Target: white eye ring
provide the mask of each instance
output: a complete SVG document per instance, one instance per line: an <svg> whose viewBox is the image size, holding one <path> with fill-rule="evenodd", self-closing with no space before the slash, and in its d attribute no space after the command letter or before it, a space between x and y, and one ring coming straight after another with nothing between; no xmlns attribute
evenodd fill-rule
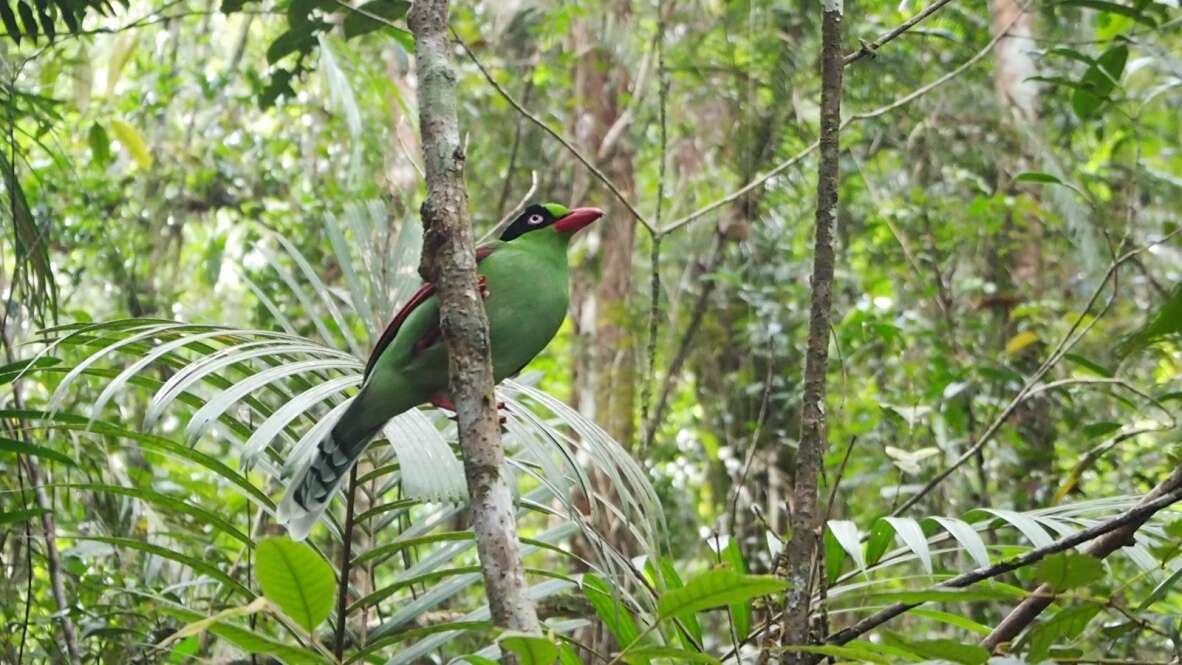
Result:
<svg viewBox="0 0 1182 665"><path fill-rule="evenodd" d="M544 219L542 215L538 214L533 214L528 218L527 223L531 225L538 225L543 223Z"/></svg>

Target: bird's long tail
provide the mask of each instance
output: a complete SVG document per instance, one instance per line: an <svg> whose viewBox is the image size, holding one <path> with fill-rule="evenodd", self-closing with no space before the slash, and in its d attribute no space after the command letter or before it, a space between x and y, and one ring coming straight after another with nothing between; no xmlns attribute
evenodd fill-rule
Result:
<svg viewBox="0 0 1182 665"><path fill-rule="evenodd" d="M276 517L280 523L286 525L290 536L296 540L303 540L324 512L333 496L342 484L348 472L360 457L370 441L387 421L388 417L377 421L364 415L375 411L366 404L366 391L362 389L331 430L319 443L314 453L293 477L277 510Z"/></svg>

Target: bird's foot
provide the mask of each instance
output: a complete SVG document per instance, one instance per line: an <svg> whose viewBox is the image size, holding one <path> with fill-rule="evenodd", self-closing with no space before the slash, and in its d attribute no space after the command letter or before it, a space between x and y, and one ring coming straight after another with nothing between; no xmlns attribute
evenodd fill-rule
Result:
<svg viewBox="0 0 1182 665"><path fill-rule="evenodd" d="M487 279L484 275L479 275L477 283L477 287L482 299L487 299L490 294L489 290L487 286Z"/></svg>

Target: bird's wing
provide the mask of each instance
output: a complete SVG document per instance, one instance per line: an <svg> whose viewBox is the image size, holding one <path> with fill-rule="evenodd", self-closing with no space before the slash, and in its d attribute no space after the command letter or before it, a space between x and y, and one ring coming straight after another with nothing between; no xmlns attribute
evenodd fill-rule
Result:
<svg viewBox="0 0 1182 665"><path fill-rule="evenodd" d="M416 308L431 297L435 291L434 284L425 281L394 316L383 332L370 355L362 377L367 379L378 359L395 338L403 323ZM479 246L475 251L477 263L481 262L495 251L501 245L495 244Z"/></svg>

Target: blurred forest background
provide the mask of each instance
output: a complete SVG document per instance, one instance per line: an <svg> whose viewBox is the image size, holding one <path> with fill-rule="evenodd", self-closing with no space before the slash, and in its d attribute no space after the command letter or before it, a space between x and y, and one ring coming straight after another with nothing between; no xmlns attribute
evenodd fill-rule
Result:
<svg viewBox="0 0 1182 665"><path fill-rule="evenodd" d="M833 297L820 497L824 526L811 614L810 654L780 648L783 562L796 486L816 207L822 5L798 0L455 3L451 16L471 214L479 238L526 200L603 207L608 213L572 249L572 312L557 339L522 375L501 387L528 583L549 637L511 642L488 623L451 420L432 408L399 417L362 463L343 557L344 499L304 547L284 540L272 514L286 474L338 415L381 328L417 285L423 183L408 2L318 0L3 0L0 285L5 302L0 380L0 663L287 662L482 663L508 648L524 663L793 662L823 656L843 662L985 662L993 650L1013 662L1164 663L1182 659L1182 516L1168 507L1178 499L1182 347L1182 12L1175 0L847 2ZM1159 499L1112 554L1054 545L1128 513L1154 487ZM986 637L1040 584L1057 594L1047 611L998 644ZM938 584L1043 548L1037 563L958 590ZM894 602L920 605L881 625L841 634Z"/></svg>

